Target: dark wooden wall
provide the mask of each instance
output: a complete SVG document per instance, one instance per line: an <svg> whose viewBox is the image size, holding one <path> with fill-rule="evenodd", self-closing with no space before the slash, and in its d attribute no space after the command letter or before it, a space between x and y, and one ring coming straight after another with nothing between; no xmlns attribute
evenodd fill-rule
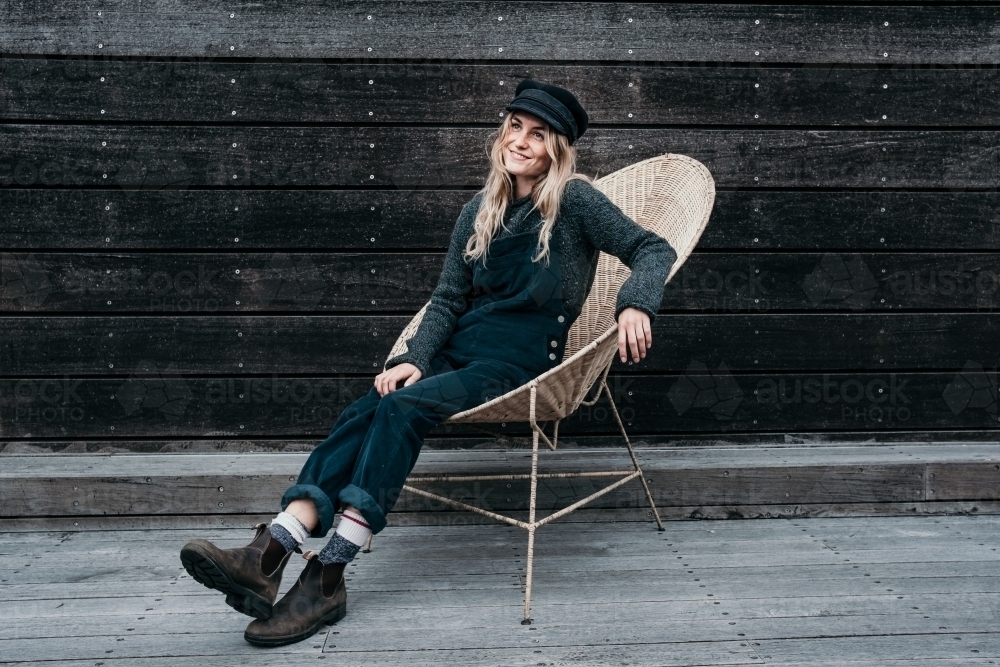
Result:
<svg viewBox="0 0 1000 667"><path fill-rule="evenodd" d="M592 127L578 145L581 170L596 177L664 151L689 155L708 165L718 184L717 206L699 247L665 293L650 355L641 365L614 363L612 378L617 402L636 439L651 445L718 442L997 440L997 365L1000 354L1000 134L999 3L990 2L775 4L623 4L560 2L317 2L212 3L164 2L1 2L0 22L0 446L14 451L306 450L325 435L341 409L369 389L396 336L433 290L456 215L486 175L485 141L523 76L574 89L591 115ZM599 404L564 422L560 435L582 445L614 444L615 422ZM489 442L477 427L438 428L427 447L465 447Z"/></svg>

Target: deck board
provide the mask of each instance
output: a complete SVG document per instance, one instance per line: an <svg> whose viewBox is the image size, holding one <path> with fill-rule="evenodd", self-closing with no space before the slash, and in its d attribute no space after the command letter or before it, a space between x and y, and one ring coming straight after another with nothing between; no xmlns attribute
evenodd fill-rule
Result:
<svg viewBox="0 0 1000 667"><path fill-rule="evenodd" d="M958 443L946 445L711 447L641 448L636 450L661 516L672 518L723 518L785 516L792 518L811 513L874 514L895 508L897 512L960 511L997 514L1000 447L997 443ZM308 452L262 454L147 454L5 455L0 473L0 517L7 523L34 516L79 523L85 517L152 515L243 515L235 525L252 526L249 516L278 511L278 498L295 480ZM411 476L450 474L523 474L530 471L530 449L502 450L428 450L421 453ZM416 486L501 513L527 512L528 480L501 481L412 483ZM539 472L630 470L633 466L625 448L573 448L540 452ZM593 493L614 478L541 479L537 499L538 510L547 513ZM422 515L426 523L470 523L471 513L442 511L443 505L404 491L390 514L389 521L405 523ZM640 485L635 481L589 503L587 509L632 513L625 520L644 520L649 509Z"/></svg>
<svg viewBox="0 0 1000 667"><path fill-rule="evenodd" d="M0 596L7 614L0 632L0 663L61 665L138 665L185 667L210 657L213 665L237 665L250 656L266 665L323 657L354 665L452 665L623 664L692 665L875 665L877 658L895 664L985 664L1000 656L1000 516L912 516L769 521L668 521L663 534L640 522L552 523L537 538L531 627L520 625L525 533L500 525L388 526L377 538L370 554L360 554L349 570L349 616L300 644L262 653L244 642L241 635L249 619L227 608L221 595L192 581L179 563L178 550L186 540L203 536L223 547L244 545L253 534L246 528L165 528L140 530L0 532ZM295 556L287 569L280 593L287 592L305 561ZM312 537L303 548L320 548L326 539Z"/></svg>

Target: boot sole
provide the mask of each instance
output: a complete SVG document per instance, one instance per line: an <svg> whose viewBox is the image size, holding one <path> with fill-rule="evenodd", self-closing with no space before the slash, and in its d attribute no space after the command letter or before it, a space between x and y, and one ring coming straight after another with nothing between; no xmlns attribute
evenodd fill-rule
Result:
<svg viewBox="0 0 1000 667"><path fill-rule="evenodd" d="M280 646L295 643L311 637L319 631L323 625L329 625L337 622L345 617L347 610L347 603L345 601L320 618L315 624L303 632L293 635L289 635L281 637L256 637L244 632L244 638L247 642L257 646L272 647Z"/></svg>
<svg viewBox="0 0 1000 667"><path fill-rule="evenodd" d="M181 551L180 557L183 566L193 579L210 589L217 590L226 594L226 603L234 609L242 613L261 620L268 620L272 613L272 605L252 591L235 583L211 557L196 550L184 547Z"/></svg>

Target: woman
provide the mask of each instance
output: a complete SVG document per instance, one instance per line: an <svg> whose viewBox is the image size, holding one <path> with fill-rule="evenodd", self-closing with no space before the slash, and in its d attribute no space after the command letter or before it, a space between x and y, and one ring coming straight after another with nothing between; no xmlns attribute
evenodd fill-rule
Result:
<svg viewBox="0 0 1000 667"><path fill-rule="evenodd" d="M245 639L257 645L276 646L303 640L346 614L345 567L371 535L381 531L429 431L445 419L512 390L560 363L570 326L579 315L595 274L600 250L619 257L633 271L618 293L616 307L621 361L643 359L652 343L651 330L676 253L664 239L636 224L601 193L587 176L575 173L576 141L588 127L588 116L573 94L565 89L525 79L518 86L508 114L490 140L491 169L485 185L463 208L454 229L439 283L417 331L407 343L407 351L388 360L368 393L344 410L326 439L311 453L298 478L281 499L282 511L268 524L256 524L257 537L243 548L221 549L200 538L183 547L180 559L195 580L226 593L228 605L257 618L246 628ZM272 608L285 564L306 538L326 536L339 506L344 510L334 535L320 553L306 552L307 564L294 586Z"/></svg>

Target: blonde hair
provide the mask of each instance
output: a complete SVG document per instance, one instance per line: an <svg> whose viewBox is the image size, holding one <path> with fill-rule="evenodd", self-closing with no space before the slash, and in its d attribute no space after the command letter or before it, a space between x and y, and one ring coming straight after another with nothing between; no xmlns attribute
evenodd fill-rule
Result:
<svg viewBox="0 0 1000 667"><path fill-rule="evenodd" d="M491 240L499 228L504 227L503 219L514 189L514 181L504 162L504 151L515 113L509 113L487 140L487 149L491 168L484 187L476 193L484 195L474 223L474 232L467 241L463 257L466 261L471 262L486 255ZM551 232L559 213L560 203L565 186L571 180L582 180L593 185L593 179L576 171L576 148L570 144L566 136L555 131L546 123L543 133L545 148L551 160L547 173L540 176L533 185L531 193L533 204L531 211L539 209L543 222L539 232L538 252L532 261L538 261L544 258L548 262Z"/></svg>

